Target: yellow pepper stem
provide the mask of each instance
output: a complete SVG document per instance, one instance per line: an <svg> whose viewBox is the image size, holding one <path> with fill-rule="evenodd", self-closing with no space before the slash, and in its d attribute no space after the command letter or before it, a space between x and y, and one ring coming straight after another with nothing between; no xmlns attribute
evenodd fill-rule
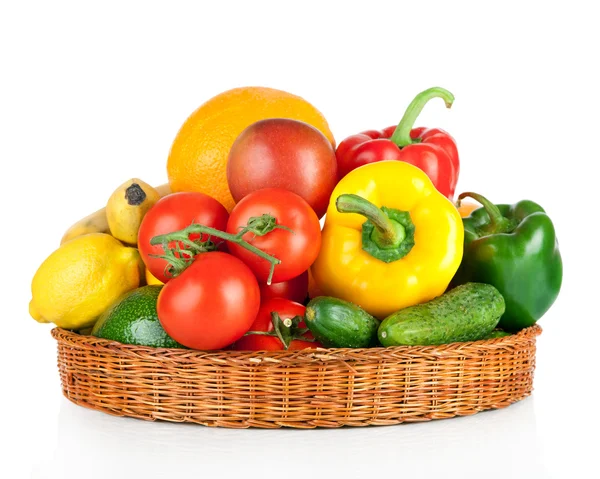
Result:
<svg viewBox="0 0 600 479"><path fill-rule="evenodd" d="M342 213L353 213L360 214L368 219L362 226L362 249L374 257L388 263L400 259L408 254L414 245L414 235L415 227L408 212L384 207L380 208L360 196L352 194L342 194L336 200L336 209Z"/></svg>

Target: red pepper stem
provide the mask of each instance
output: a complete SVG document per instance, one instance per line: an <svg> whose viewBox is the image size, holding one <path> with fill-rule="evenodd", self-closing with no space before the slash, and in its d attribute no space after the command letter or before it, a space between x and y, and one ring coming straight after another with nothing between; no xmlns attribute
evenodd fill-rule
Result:
<svg viewBox="0 0 600 479"><path fill-rule="evenodd" d="M472 198L481 204L485 209L490 219L490 223L493 229L500 229L507 221L500 211L498 207L486 198L479 194L472 192L464 192L459 195L457 200L459 205L462 200L466 197Z"/></svg>
<svg viewBox="0 0 600 479"><path fill-rule="evenodd" d="M389 139L400 148L404 147L413 143L410 134L413 128L417 118L428 101L434 98L442 98L449 109L452 105L454 100L453 94L446 90L440 87L433 87L418 94L409 105L395 130Z"/></svg>
<svg viewBox="0 0 600 479"><path fill-rule="evenodd" d="M380 247L385 248L397 246L405 239L406 235L405 229L402 225L391 219L382 210L372 203L365 199L357 195L351 194L341 194L336 201L336 207L339 212L346 213L356 213L362 215L372 222L376 229L376 233L373 239Z"/></svg>

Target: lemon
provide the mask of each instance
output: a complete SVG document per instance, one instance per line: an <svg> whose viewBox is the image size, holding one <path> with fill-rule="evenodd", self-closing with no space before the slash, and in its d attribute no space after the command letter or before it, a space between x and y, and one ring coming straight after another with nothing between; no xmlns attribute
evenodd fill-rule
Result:
<svg viewBox="0 0 600 479"><path fill-rule="evenodd" d="M31 286L32 296L29 306L30 315L40 323L53 323L65 329L79 329L91 326L102 313L123 294L138 287L143 271L143 264L137 249L125 246L119 241L110 235L102 233L93 233L76 238L63 244L45 260L34 275Z"/></svg>

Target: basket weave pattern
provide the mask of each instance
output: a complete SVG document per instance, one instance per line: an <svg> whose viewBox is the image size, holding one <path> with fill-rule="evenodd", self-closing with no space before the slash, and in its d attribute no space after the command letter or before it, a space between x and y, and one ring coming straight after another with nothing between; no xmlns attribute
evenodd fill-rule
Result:
<svg viewBox="0 0 600 479"><path fill-rule="evenodd" d="M134 346L74 333L58 328L51 331L58 344L58 364L64 396L76 404L115 415L151 420L161 420L236 428L253 427L268 428L289 427L300 428L384 425L468 415L487 409L505 407L529 395L532 391L535 363L536 337L542 329L534 325L514 335L490 340L433 346L260 352L218 351L207 352Z"/></svg>

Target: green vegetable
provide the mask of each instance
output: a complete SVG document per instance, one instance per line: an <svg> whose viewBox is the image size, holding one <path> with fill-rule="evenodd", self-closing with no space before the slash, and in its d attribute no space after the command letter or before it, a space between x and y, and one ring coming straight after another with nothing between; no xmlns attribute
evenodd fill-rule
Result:
<svg viewBox="0 0 600 479"><path fill-rule="evenodd" d="M315 338L326 347L364 348L377 345L377 332L380 322L359 307L349 302L337 298L321 296L313 299L307 304L305 315L305 323Z"/></svg>
<svg viewBox="0 0 600 479"><path fill-rule="evenodd" d="M379 340L383 346L409 345L435 345L455 342L472 341L484 338L493 331L505 309L504 299L496 288L487 284L469 283L458 287L428 302L403 309L389 316L382 321L378 331Z"/></svg>
<svg viewBox="0 0 600 479"><path fill-rule="evenodd" d="M451 284L456 285L472 282L488 283L496 287L504 297L506 304L506 310L500 321L499 326L506 331L514 332L533 325L553 304L559 293L562 281L562 262L555 231L553 224L542 207L531 201L521 201L513 205L495 205L480 195L472 193L462 193L457 200L470 197L481 203L484 207L473 211L469 217L463 219L465 234L464 238L465 242L462 262Z"/></svg>
<svg viewBox="0 0 600 479"><path fill-rule="evenodd" d="M185 348L168 336L160 324L157 313L156 304L162 285L148 285L129 292L122 296L102 314L93 327L91 334L96 337L114 340L126 344L170 348Z"/></svg>
<svg viewBox="0 0 600 479"><path fill-rule="evenodd" d="M512 335L511 334L507 332L502 330L498 329L494 330L486 336L480 339L491 339L503 337L508 336Z"/></svg>

